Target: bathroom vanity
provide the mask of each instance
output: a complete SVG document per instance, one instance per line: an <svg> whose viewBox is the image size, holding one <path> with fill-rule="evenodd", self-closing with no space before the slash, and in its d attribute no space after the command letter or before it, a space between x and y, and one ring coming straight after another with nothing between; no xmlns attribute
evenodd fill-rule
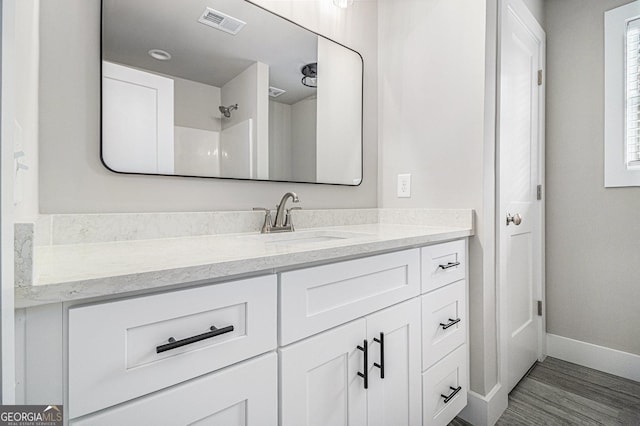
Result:
<svg viewBox="0 0 640 426"><path fill-rule="evenodd" d="M465 406L468 387L467 237L472 235L471 221L467 227L435 227L376 223L308 229L285 234L240 234L52 246L41 251L34 264L39 278L30 289L17 289L19 350L26 361L19 372L24 403L62 403L71 425L151 424L298 425L372 424L381 425L445 425ZM101 275L79 276L94 269L97 261L105 267ZM143 257L144 252L155 245L156 256Z"/></svg>

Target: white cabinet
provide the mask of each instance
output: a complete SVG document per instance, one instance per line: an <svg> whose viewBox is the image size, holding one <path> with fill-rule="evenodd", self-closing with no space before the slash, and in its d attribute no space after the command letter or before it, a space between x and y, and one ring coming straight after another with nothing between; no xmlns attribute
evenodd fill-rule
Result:
<svg viewBox="0 0 640 426"><path fill-rule="evenodd" d="M320 266L282 273L280 279L280 345L286 345L300 339L360 317L369 313L416 296L420 293L420 249L413 249Z"/></svg>
<svg viewBox="0 0 640 426"><path fill-rule="evenodd" d="M445 425L467 405L468 379L468 330L466 241L460 240L257 277L111 301L58 307L58 316L29 315L40 323L29 326L49 330L44 323L54 321L65 326L55 358L69 362L59 369L66 392L45 383L41 384L64 403L72 425L153 424L322 426L357 425L386 426ZM27 377L41 370L33 365L39 356L25 357ZM51 350L43 344L37 352L50 356ZM217 329L232 327L225 333L208 335ZM68 321L62 321L62 312L68 313ZM28 402L46 404L47 400ZM170 350L158 350L169 344Z"/></svg>
<svg viewBox="0 0 640 426"><path fill-rule="evenodd" d="M422 307L423 369L427 369L466 341L467 332L466 301L466 281L462 280L422 296Z"/></svg>
<svg viewBox="0 0 640 426"><path fill-rule="evenodd" d="M421 297L422 317L422 393L423 425L446 426L467 404L468 380L468 327L467 288L466 244L464 240L422 247L422 288L424 293Z"/></svg>
<svg viewBox="0 0 640 426"><path fill-rule="evenodd" d="M421 410L420 379L420 306L416 298L410 300L281 349L281 422L282 426L293 425L411 425L420 423Z"/></svg>
<svg viewBox="0 0 640 426"><path fill-rule="evenodd" d="M182 425L257 426L277 426L277 357L274 352L214 373L175 386L168 389L77 420L70 421L70 425L77 426L145 425L164 426Z"/></svg>
<svg viewBox="0 0 640 426"><path fill-rule="evenodd" d="M467 356L466 345L463 345L433 366L423 374L423 424L433 426L445 426L467 405Z"/></svg>
<svg viewBox="0 0 640 426"><path fill-rule="evenodd" d="M69 369L69 389L68 412L72 419L149 393L215 370L276 348L277 315L276 310L277 281L275 275L249 279L155 295L71 308L69 312Z"/></svg>
<svg viewBox="0 0 640 426"><path fill-rule="evenodd" d="M369 378L368 401L368 425L391 425L396 426L420 424L421 408L421 384L419 379L421 346L420 331L420 306L416 298L368 316L367 319L367 329L369 340ZM374 364L381 365L384 354L384 378L381 369Z"/></svg>
<svg viewBox="0 0 640 426"><path fill-rule="evenodd" d="M428 246L421 248L422 280L422 292L428 292L447 284L463 279L466 275L467 270L466 257L466 240L457 240Z"/></svg>
<svg viewBox="0 0 640 426"><path fill-rule="evenodd" d="M281 425L285 426L364 425L367 417L366 394L363 385L363 380L357 373L363 371L364 353L356 348L362 344L366 334L366 320L360 319L287 347L280 350Z"/></svg>

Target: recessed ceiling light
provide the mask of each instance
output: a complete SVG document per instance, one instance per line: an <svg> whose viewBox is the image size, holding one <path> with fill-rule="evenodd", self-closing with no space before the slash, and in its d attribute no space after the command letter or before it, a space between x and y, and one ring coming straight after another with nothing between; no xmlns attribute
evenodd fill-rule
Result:
<svg viewBox="0 0 640 426"><path fill-rule="evenodd" d="M171 54L163 50L159 49L152 49L148 51L148 54L153 58L157 60L163 61L167 61L171 59Z"/></svg>

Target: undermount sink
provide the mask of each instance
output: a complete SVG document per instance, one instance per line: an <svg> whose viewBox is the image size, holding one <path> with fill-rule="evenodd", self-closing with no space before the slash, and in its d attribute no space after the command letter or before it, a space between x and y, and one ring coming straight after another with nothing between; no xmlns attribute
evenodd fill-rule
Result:
<svg viewBox="0 0 640 426"><path fill-rule="evenodd" d="M364 237L367 234L342 231L324 230L316 230L312 231L298 231L282 233L264 234L245 236L239 238L249 239L262 242L265 244L285 244L289 245L300 244L307 244L341 240Z"/></svg>

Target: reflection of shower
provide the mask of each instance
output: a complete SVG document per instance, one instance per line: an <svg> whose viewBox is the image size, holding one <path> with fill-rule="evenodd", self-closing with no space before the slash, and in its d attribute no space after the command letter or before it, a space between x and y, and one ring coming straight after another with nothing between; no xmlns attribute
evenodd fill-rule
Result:
<svg viewBox="0 0 640 426"><path fill-rule="evenodd" d="M230 118L231 116L231 111L239 109L238 108L238 104L234 104L227 107L223 106L219 106L219 111L225 116L223 117Z"/></svg>

